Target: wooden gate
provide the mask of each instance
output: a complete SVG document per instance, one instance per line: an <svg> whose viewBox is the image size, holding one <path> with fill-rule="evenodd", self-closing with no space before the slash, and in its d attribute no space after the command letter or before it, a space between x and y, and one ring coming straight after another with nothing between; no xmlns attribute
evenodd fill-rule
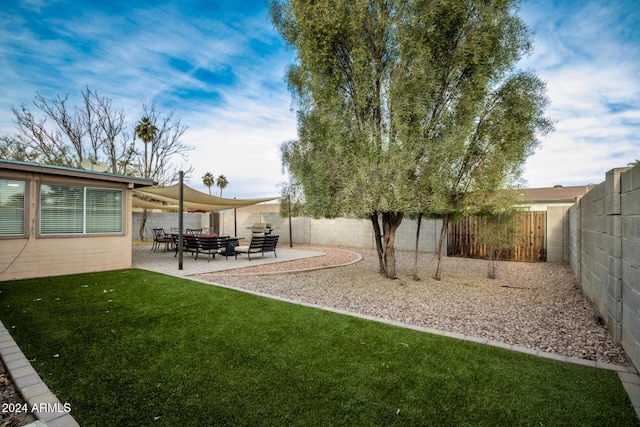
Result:
<svg viewBox="0 0 640 427"><path fill-rule="evenodd" d="M514 219L515 223L512 225L513 237L512 242L509 247L502 248L499 259L516 261L539 262L546 262L546 212L530 211L517 214ZM448 256L454 256L476 258L489 258L489 245L482 242L482 229L487 223L485 219L476 217L465 217L456 222L449 225L448 242Z"/></svg>

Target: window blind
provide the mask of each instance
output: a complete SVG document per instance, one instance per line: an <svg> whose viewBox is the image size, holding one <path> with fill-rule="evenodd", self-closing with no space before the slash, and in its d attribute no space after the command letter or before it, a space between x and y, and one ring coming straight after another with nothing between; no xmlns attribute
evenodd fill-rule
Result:
<svg viewBox="0 0 640 427"><path fill-rule="evenodd" d="M122 190L112 189L58 185L43 185L41 187L41 211L40 230L41 234L81 234L118 233L122 232Z"/></svg>
<svg viewBox="0 0 640 427"><path fill-rule="evenodd" d="M8 180L2 179L0 182L0 235L25 235L25 181Z"/></svg>
<svg viewBox="0 0 640 427"><path fill-rule="evenodd" d="M86 233L97 233L122 232L122 190L98 188L86 188Z"/></svg>

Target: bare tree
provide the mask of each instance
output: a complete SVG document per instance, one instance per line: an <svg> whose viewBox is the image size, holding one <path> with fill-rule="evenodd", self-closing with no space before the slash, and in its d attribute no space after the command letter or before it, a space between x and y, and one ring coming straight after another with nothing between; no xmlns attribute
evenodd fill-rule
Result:
<svg viewBox="0 0 640 427"><path fill-rule="evenodd" d="M157 128L150 142L146 164L142 156L138 156L139 160L136 165L138 175L152 179L162 185L170 184L177 181L179 171L183 170L187 177L193 172L192 166L185 169L181 163L174 167L172 161L177 158L186 161L186 153L194 148L180 141L188 127L182 125L180 119L175 117L175 110L171 110L168 114L164 115L157 111L156 102L152 101L150 105L143 101L143 117L148 118L151 125Z"/></svg>
<svg viewBox="0 0 640 427"><path fill-rule="evenodd" d="M70 149L72 145L69 141L65 140L63 132L57 127L49 128L46 123L49 113L54 111L55 109L48 106L45 101L46 106L44 110L45 118L38 118L34 116L24 103L20 108L12 107L12 112L14 113L16 126L18 130L18 137L25 145L27 151L35 151L44 162L48 164L67 166L76 166L79 161ZM66 98L57 97L54 101L61 108L65 109ZM45 99L38 94L33 104L38 108L45 107L37 101Z"/></svg>
<svg viewBox="0 0 640 427"><path fill-rule="evenodd" d="M86 125L91 152L90 157L96 160L103 158L109 163L112 172L124 175L130 175L133 171L131 165L135 157L134 143L126 129L127 124L125 115L123 111L114 111L111 99L98 96L88 88L82 93L84 102L83 110L76 110L83 118Z"/></svg>
<svg viewBox="0 0 640 427"><path fill-rule="evenodd" d="M126 128L126 118L124 112L113 110L111 98L102 97L87 87L81 92L83 101L80 107L69 107L69 95L62 96L58 95L49 100L37 92L33 105L42 113L43 117L37 117L23 104L18 108L12 107L18 134L13 140L20 141L28 157L50 164L72 167L77 167L82 160L89 159L104 161L109 164L111 173L128 174L132 173L131 164L136 154Z"/></svg>
<svg viewBox="0 0 640 427"><path fill-rule="evenodd" d="M172 162L177 156L186 162L186 152L194 149L180 140L187 128L181 124L180 119L174 117L175 110L171 110L167 115L163 116L156 110L156 102L152 101L150 105L143 101L143 118L149 119L145 121L155 129L150 135L150 139L145 142L145 156L138 154L139 160L136 164L137 174L153 180L161 185L168 185L177 182L180 170L183 170L187 177L193 173L193 166L185 167L181 164L174 166ZM145 230L146 222L150 213L144 209L139 232L141 240L145 240Z"/></svg>
<svg viewBox="0 0 640 427"><path fill-rule="evenodd" d="M77 167L83 159L90 159L105 162L110 166L110 172L123 175L142 176L163 185L176 183L180 169L188 179L194 168L183 166L187 152L194 149L180 141L187 128L175 116L175 110L171 110L166 116L157 112L155 100L149 104L143 102L143 114L154 131L145 142L144 154L136 149L136 129L132 139L124 112L115 110L111 99L102 97L87 87L82 93L82 102L80 106L73 107L69 105L69 95L62 96L58 95L49 100L37 92L33 105L42 114L34 115L24 103L18 108L12 107L18 132L15 136L4 136L0 138L0 154L4 158L39 162L58 166ZM140 235L144 240L144 228L148 214L144 213Z"/></svg>

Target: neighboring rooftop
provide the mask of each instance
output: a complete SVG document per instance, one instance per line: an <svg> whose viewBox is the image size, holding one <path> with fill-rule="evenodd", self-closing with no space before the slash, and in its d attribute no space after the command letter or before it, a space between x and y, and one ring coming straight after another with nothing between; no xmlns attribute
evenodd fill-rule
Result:
<svg viewBox="0 0 640 427"><path fill-rule="evenodd" d="M584 196L588 191L595 187L595 185L569 186L557 185L553 187L521 189L519 194L523 201L530 202L566 202L571 203L575 202L577 198Z"/></svg>

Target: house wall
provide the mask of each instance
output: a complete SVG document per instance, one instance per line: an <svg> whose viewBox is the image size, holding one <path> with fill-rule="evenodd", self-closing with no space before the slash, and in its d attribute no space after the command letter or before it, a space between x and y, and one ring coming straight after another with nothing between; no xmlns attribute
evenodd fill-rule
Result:
<svg viewBox="0 0 640 427"><path fill-rule="evenodd" d="M547 225L546 236L547 262L569 262L569 252L570 240L569 225L570 227L568 212L571 206L548 206L547 211Z"/></svg>
<svg viewBox="0 0 640 427"><path fill-rule="evenodd" d="M548 208L561 206L562 207L567 207L567 208L573 205L573 203L554 203L549 202L545 203L534 203L526 205L522 205L522 207L524 207L531 211L548 211Z"/></svg>
<svg viewBox="0 0 640 427"><path fill-rule="evenodd" d="M622 345L634 364L640 367L640 165L632 169L626 168L613 169L606 174L606 180L587 193L570 212L570 263L573 268L582 290L606 324L614 340Z"/></svg>
<svg viewBox="0 0 640 427"><path fill-rule="evenodd" d="M27 179L28 221L26 225L28 232L28 238L0 238L0 281L81 273L119 269L131 267L131 191L124 184L86 179L72 178L36 173L2 170L1 177L8 179ZM116 235L98 236L48 237L38 236L38 189L41 182L53 184L66 184L123 189L124 200L123 205L123 233Z"/></svg>

